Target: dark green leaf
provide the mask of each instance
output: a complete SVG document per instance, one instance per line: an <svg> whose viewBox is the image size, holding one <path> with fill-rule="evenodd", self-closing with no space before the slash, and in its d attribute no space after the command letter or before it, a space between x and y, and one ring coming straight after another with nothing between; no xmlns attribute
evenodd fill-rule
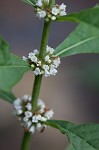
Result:
<svg viewBox="0 0 99 150"><path fill-rule="evenodd" d="M0 98L2 98L2 99L7 101L11 103L13 103L13 101L17 98L10 92L8 92L0 90Z"/></svg>
<svg viewBox="0 0 99 150"><path fill-rule="evenodd" d="M79 22L83 22L96 27L99 29L99 7L97 4L97 7L87 9L80 12L73 13L65 16L60 17L56 20L61 21L68 21Z"/></svg>
<svg viewBox="0 0 99 150"><path fill-rule="evenodd" d="M99 53L99 31L98 29L83 23L82 23L68 36L69 37L65 39L56 49L55 53L53 53L57 56L60 56L61 57L73 55L77 54L86 53Z"/></svg>
<svg viewBox="0 0 99 150"><path fill-rule="evenodd" d="M27 63L20 58L14 55L9 53L9 46L0 36L0 90L6 91L10 91L15 84L21 79L24 73L30 69Z"/></svg>
<svg viewBox="0 0 99 150"><path fill-rule="evenodd" d="M99 150L99 124L90 124L76 125L72 123L64 121L50 120L52 121L48 121L47 124L53 127L58 129L63 133L67 135L71 145L69 149L70 150Z"/></svg>

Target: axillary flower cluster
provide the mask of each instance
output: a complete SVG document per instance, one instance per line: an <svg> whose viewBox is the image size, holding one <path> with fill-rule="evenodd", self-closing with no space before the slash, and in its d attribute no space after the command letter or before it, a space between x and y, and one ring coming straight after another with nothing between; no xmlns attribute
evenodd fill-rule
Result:
<svg viewBox="0 0 99 150"><path fill-rule="evenodd" d="M48 46L46 48L46 52L45 56L43 60L39 58L39 52L36 48L34 51L29 53L28 56L28 57L23 56L23 60L27 61L30 65L30 66L32 69L35 75L40 75L44 74L45 77L47 77L51 75L56 75L58 66L59 66L60 62L60 58L55 56L53 53L55 50L52 48Z"/></svg>
<svg viewBox="0 0 99 150"><path fill-rule="evenodd" d="M35 8L36 16L41 19L41 18L45 18L46 21L52 20L56 20L59 16L63 16L67 14L66 11L66 6L63 2L61 5L56 4L51 10L48 6L49 6L49 1L51 0L37 0L35 4Z"/></svg>
<svg viewBox="0 0 99 150"><path fill-rule="evenodd" d="M26 132L34 133L36 130L40 132L44 132L42 131L48 126L43 123L45 122L53 117L54 111L52 109L48 109L45 107L45 103L40 99L38 99L38 110L34 112L32 110L31 100L31 96L27 95L24 95L21 99L19 98L16 99L13 104L14 108L15 109L13 113L17 116L19 121L20 121L22 128L23 126Z"/></svg>

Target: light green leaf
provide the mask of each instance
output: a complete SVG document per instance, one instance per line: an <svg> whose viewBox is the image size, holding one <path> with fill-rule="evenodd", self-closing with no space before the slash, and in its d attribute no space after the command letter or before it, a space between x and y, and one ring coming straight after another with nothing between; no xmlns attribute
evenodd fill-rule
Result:
<svg viewBox="0 0 99 150"><path fill-rule="evenodd" d="M36 0L20 0L30 5L35 6Z"/></svg>
<svg viewBox="0 0 99 150"><path fill-rule="evenodd" d="M99 7L97 4L97 7L87 9L80 12L73 13L65 16L60 17L56 20L61 21L68 21L79 22L83 22L96 27L99 29Z"/></svg>
<svg viewBox="0 0 99 150"><path fill-rule="evenodd" d="M70 150L99 150L99 124L90 124L76 125L72 123L64 121L50 120L52 121L48 121L47 124L55 128L60 130L60 131L68 136L69 141L71 145L69 149Z"/></svg>
<svg viewBox="0 0 99 150"><path fill-rule="evenodd" d="M77 54L88 53L99 53L99 30L97 30L97 28L90 26L84 23L82 23L67 37L69 38L67 38L57 47L55 53L53 53L57 56L61 57L73 55Z"/></svg>
<svg viewBox="0 0 99 150"><path fill-rule="evenodd" d="M14 55L9 53L9 46L0 36L0 90L6 91L10 91L15 84L20 80L26 71L30 70L30 69L27 63L20 58Z"/></svg>
<svg viewBox="0 0 99 150"><path fill-rule="evenodd" d="M13 102L16 98L13 93L0 90L0 98L2 98L2 99L7 101L11 103L13 103Z"/></svg>

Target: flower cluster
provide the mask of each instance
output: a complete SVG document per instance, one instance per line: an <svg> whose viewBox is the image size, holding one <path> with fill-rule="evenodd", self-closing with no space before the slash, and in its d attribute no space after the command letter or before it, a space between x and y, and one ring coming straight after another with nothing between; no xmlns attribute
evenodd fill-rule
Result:
<svg viewBox="0 0 99 150"><path fill-rule="evenodd" d="M35 5L36 16L41 19L41 18L45 18L46 20L47 21L52 20L56 20L59 16L63 16L67 14L66 11L66 6L63 2L61 5L56 4L51 10L48 6L49 4L49 0L37 0L36 4Z"/></svg>
<svg viewBox="0 0 99 150"><path fill-rule="evenodd" d="M34 133L37 129L37 131L42 132L47 126L43 123L50 119L52 118L54 113L52 109L46 109L45 104L41 99L38 99L38 110L35 112L32 111L31 98L32 97L28 95L24 95L21 99L19 98L16 99L13 104L15 110L14 113L18 118L19 122L20 120L21 126L22 126L26 129L24 130L31 133Z"/></svg>
<svg viewBox="0 0 99 150"><path fill-rule="evenodd" d="M40 75L44 74L45 77L47 77L51 75L56 75L57 71L57 67L59 66L60 62L60 58L55 56L54 54L53 56L53 52L56 51L52 48L48 46L47 45L45 57L42 61L39 57L39 52L36 48L32 53L31 51L28 55L28 57L23 56L23 60L27 61L30 65L35 75Z"/></svg>

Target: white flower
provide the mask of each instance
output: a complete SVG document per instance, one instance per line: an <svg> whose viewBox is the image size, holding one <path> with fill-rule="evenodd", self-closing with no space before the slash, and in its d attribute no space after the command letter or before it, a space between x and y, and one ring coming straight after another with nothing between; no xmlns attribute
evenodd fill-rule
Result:
<svg viewBox="0 0 99 150"><path fill-rule="evenodd" d="M28 58L24 56L21 58L25 61L27 61Z"/></svg>
<svg viewBox="0 0 99 150"><path fill-rule="evenodd" d="M19 106L20 106L22 102L21 99L17 98L13 103L14 107Z"/></svg>
<svg viewBox="0 0 99 150"><path fill-rule="evenodd" d="M63 16L67 14L66 11L66 6L63 2L59 7L60 11L60 16Z"/></svg>
<svg viewBox="0 0 99 150"><path fill-rule="evenodd" d="M45 108L45 103L42 101L44 100L38 99L38 106L44 108Z"/></svg>
<svg viewBox="0 0 99 150"><path fill-rule="evenodd" d="M27 122L29 120L28 117L24 117L23 120L25 122Z"/></svg>
<svg viewBox="0 0 99 150"><path fill-rule="evenodd" d="M31 102L31 96L28 96L28 101Z"/></svg>
<svg viewBox="0 0 99 150"><path fill-rule="evenodd" d="M54 65L51 65L50 70L50 74L52 75L56 75L57 71L58 70L56 70Z"/></svg>
<svg viewBox="0 0 99 150"><path fill-rule="evenodd" d="M39 68L38 67L33 71L35 74L36 75L41 75L41 72Z"/></svg>
<svg viewBox="0 0 99 150"><path fill-rule="evenodd" d="M40 121L45 122L47 121L47 118L42 116L40 119Z"/></svg>
<svg viewBox="0 0 99 150"><path fill-rule="evenodd" d="M60 58L58 58L54 60L53 63L55 66L57 68L61 62L60 63Z"/></svg>
<svg viewBox="0 0 99 150"><path fill-rule="evenodd" d="M59 14L59 9L57 7L53 7L52 10L52 14L56 16L57 15Z"/></svg>
<svg viewBox="0 0 99 150"><path fill-rule="evenodd" d="M36 128L39 132L42 128L42 124L41 123L37 123L36 126Z"/></svg>
<svg viewBox="0 0 99 150"><path fill-rule="evenodd" d="M39 54L39 51L36 49L35 48L33 52L36 54Z"/></svg>
<svg viewBox="0 0 99 150"><path fill-rule="evenodd" d="M48 54L45 58L45 60L46 62L51 63L51 61L49 56Z"/></svg>
<svg viewBox="0 0 99 150"><path fill-rule="evenodd" d="M60 14L60 16L65 16L67 13L65 11L61 11Z"/></svg>
<svg viewBox="0 0 99 150"><path fill-rule="evenodd" d="M31 126L29 130L30 133L34 133L35 131L35 127L33 126Z"/></svg>
<svg viewBox="0 0 99 150"><path fill-rule="evenodd" d="M20 109L16 111L17 115L21 115L23 112L24 111Z"/></svg>
<svg viewBox="0 0 99 150"><path fill-rule="evenodd" d="M29 118L32 117L32 112L26 111L25 113L25 117Z"/></svg>
<svg viewBox="0 0 99 150"><path fill-rule="evenodd" d="M63 2L59 7L59 9L64 10L66 9L66 6Z"/></svg>
<svg viewBox="0 0 99 150"><path fill-rule="evenodd" d="M26 123L26 127L28 128L33 124L31 123L33 122L29 121L27 122Z"/></svg>
<svg viewBox="0 0 99 150"><path fill-rule="evenodd" d="M48 71L49 70L49 66L47 65L43 65L42 68L46 71L47 70Z"/></svg>
<svg viewBox="0 0 99 150"><path fill-rule="evenodd" d="M54 54L53 53L55 50L47 45L46 51L50 53L50 54ZM53 17L55 17L54 15Z"/></svg>
<svg viewBox="0 0 99 150"><path fill-rule="evenodd" d="M22 106L21 105L17 106L17 105L13 107L17 110L21 110L22 108Z"/></svg>
<svg viewBox="0 0 99 150"><path fill-rule="evenodd" d="M23 99L26 103L28 100L29 96L28 95L24 95L22 98L22 101Z"/></svg>
<svg viewBox="0 0 99 150"><path fill-rule="evenodd" d="M44 76L46 77L50 76L50 72L46 70L45 71Z"/></svg>
<svg viewBox="0 0 99 150"><path fill-rule="evenodd" d="M40 7L43 6L42 0L37 0L36 6Z"/></svg>
<svg viewBox="0 0 99 150"><path fill-rule="evenodd" d="M31 51L28 55L28 59L29 57L31 59L35 54L32 52Z"/></svg>
<svg viewBox="0 0 99 150"><path fill-rule="evenodd" d="M30 52L28 56L28 58L30 58L32 62L37 62L37 56L36 58L35 53L31 52Z"/></svg>
<svg viewBox="0 0 99 150"><path fill-rule="evenodd" d="M46 17L46 11L42 10L38 11L36 16L41 19L42 18Z"/></svg>
<svg viewBox="0 0 99 150"><path fill-rule="evenodd" d="M51 110L47 111L44 115L47 119L51 119L53 116L54 112L51 108Z"/></svg>
<svg viewBox="0 0 99 150"><path fill-rule="evenodd" d="M38 107L40 108L38 112L40 113L44 113L45 105L45 103L40 99L38 99Z"/></svg>
<svg viewBox="0 0 99 150"><path fill-rule="evenodd" d="M52 20L56 20L56 16L52 16L51 19Z"/></svg>
<svg viewBox="0 0 99 150"><path fill-rule="evenodd" d="M31 103L27 103L27 105L25 107L28 109L26 110L31 110L32 108L32 107Z"/></svg>
<svg viewBox="0 0 99 150"><path fill-rule="evenodd" d="M32 118L32 122L34 123L38 123L39 120L41 120L41 115L34 115Z"/></svg>
<svg viewBox="0 0 99 150"><path fill-rule="evenodd" d="M33 62L37 62L37 57L34 55L35 56L31 57L31 61Z"/></svg>

